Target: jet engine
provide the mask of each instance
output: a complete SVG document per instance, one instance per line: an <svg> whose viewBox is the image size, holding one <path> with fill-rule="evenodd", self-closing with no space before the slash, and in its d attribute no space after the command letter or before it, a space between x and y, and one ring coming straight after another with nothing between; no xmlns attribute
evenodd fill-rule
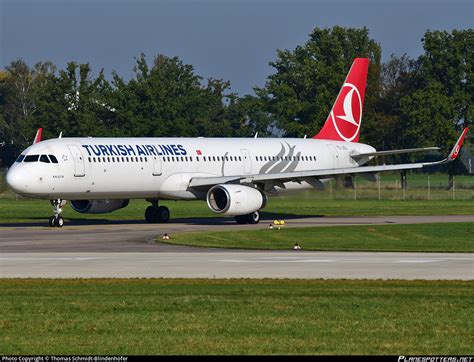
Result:
<svg viewBox="0 0 474 362"><path fill-rule="evenodd" d="M257 189L248 186L228 184L218 185L211 188L208 192L206 198L208 206L213 212L228 215L243 215L252 213L265 207L267 199L265 195Z"/></svg>
<svg viewBox="0 0 474 362"><path fill-rule="evenodd" d="M80 213L98 214L107 213L114 211L118 209L126 207L129 203L128 199L123 200L71 200L71 207L76 211Z"/></svg>

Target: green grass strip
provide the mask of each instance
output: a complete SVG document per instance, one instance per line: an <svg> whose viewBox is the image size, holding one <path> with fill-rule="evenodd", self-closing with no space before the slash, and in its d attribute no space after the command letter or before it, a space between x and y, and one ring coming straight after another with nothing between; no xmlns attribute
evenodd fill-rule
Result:
<svg viewBox="0 0 474 362"><path fill-rule="evenodd" d="M30 355L43 354L89 355L130 354L349 354L470 355L474 353L473 341L474 321L474 283L459 281L360 281L334 280L161 280L0 280L0 354Z"/></svg>
<svg viewBox="0 0 474 362"><path fill-rule="evenodd" d="M474 252L474 223L431 223L429 224L394 225L342 226L297 228L285 227L281 229L267 229L265 225L259 230L246 230L218 232L196 232L175 234L167 243L204 247L242 249L281 250L290 250L296 242L303 250L326 251L391 251L398 252L402 251L411 252Z"/></svg>

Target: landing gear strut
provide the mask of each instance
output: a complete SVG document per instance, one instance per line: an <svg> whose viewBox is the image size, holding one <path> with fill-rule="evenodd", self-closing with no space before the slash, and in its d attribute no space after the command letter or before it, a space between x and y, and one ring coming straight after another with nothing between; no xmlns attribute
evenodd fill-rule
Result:
<svg viewBox="0 0 474 362"><path fill-rule="evenodd" d="M168 208L164 206L158 206L158 200L146 200L152 203L152 205L148 207L147 208L145 212L145 219L147 223L166 223L169 221L170 217L170 212Z"/></svg>
<svg viewBox="0 0 474 362"><path fill-rule="evenodd" d="M260 219L260 215L259 211L255 211L255 212L248 214L243 215L239 215L235 216L236 222L239 224L255 224L259 223Z"/></svg>
<svg viewBox="0 0 474 362"><path fill-rule="evenodd" d="M49 226L52 227L62 227L64 224L64 220L62 216L61 217L62 209L61 207L66 203L63 200L59 199L54 199L56 200L51 200L51 204L53 205L54 209L54 216L50 217L49 220Z"/></svg>

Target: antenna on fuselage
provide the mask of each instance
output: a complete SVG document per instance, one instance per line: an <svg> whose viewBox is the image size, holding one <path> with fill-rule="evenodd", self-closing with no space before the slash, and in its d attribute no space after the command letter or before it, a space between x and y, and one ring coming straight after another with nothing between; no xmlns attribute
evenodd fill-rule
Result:
<svg viewBox="0 0 474 362"><path fill-rule="evenodd" d="M257 131L254 137L255 138L259 137L258 136L258 132Z"/></svg>
<svg viewBox="0 0 474 362"><path fill-rule="evenodd" d="M61 131L58 137L58 139L61 139L62 137L62 131Z"/></svg>
<svg viewBox="0 0 474 362"><path fill-rule="evenodd" d="M304 139L308 138L307 137L306 133L304 136Z"/></svg>

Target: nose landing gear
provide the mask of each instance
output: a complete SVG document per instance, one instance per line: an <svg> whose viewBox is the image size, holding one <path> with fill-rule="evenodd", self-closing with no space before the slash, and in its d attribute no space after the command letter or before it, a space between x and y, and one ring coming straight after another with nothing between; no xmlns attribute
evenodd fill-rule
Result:
<svg viewBox="0 0 474 362"><path fill-rule="evenodd" d="M52 227L62 227L64 224L64 220L62 216L61 215L62 211L61 207L65 205L66 201L59 199L54 199L56 200L51 200L51 204L53 205L54 216L50 217L49 220L49 226Z"/></svg>

